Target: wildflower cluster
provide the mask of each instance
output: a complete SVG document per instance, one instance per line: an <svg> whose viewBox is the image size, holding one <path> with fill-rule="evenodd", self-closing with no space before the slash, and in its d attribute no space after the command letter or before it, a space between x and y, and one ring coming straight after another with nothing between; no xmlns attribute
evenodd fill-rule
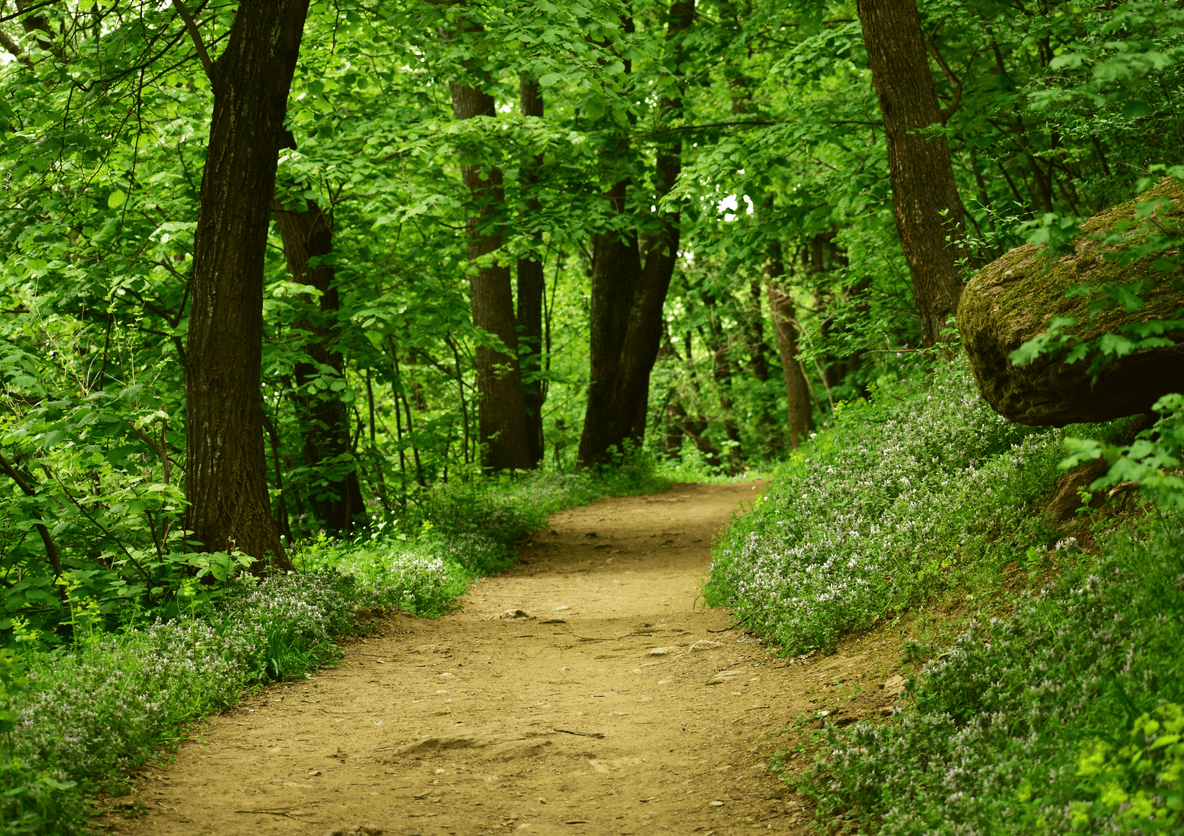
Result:
<svg viewBox="0 0 1184 836"><path fill-rule="evenodd" d="M774 475L774 484L749 514L736 521L715 548L705 598L710 605L730 604L740 621L793 653L832 648L843 633L863 627L890 608L902 606L954 584L962 570L999 550L1000 539L1037 540L1045 535L1026 524L1028 502L1048 488L1057 472L1062 433L1019 426L996 415L979 397L964 361L939 364L923 382L907 381L877 392L873 400L844 406L833 429L817 436Z"/></svg>
<svg viewBox="0 0 1184 836"><path fill-rule="evenodd" d="M1090 576L1052 587L1026 601L1014 619L972 624L956 643L909 681L910 707L892 724L858 723L843 731L832 727L824 733L824 755L800 786L818 801L821 815L843 811L850 820L877 834L965 833L1184 832L1184 725L1179 704L1184 700L1184 591L1180 584L1180 515L1165 524L1157 520L1146 538L1127 534L1107 544L1105 557Z"/></svg>
<svg viewBox="0 0 1184 836"><path fill-rule="evenodd" d="M246 689L271 681L301 675L340 656L335 637L356 631L358 607L399 607L418 615L442 615L475 577L506 567L512 559L511 541L544 521L547 514L606 495L654 488L635 473L617 480L579 476L527 476L464 487L432 497L431 513L410 523L376 527L373 535L354 543L337 541L323 533L297 545L292 554L302 573L256 578L242 575L210 588L187 578L166 620L133 619L119 632L105 632L81 598L75 619L77 643L50 651L41 631L21 619L12 619L12 648L0 648L0 834L66 834L83 832L90 798L99 790L119 792L129 773L163 745L175 741L189 723L233 702Z"/></svg>

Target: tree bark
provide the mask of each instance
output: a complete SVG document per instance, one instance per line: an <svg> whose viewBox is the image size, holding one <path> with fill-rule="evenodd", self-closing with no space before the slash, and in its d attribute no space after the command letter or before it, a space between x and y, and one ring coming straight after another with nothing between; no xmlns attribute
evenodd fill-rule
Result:
<svg viewBox="0 0 1184 836"><path fill-rule="evenodd" d="M949 317L955 314L963 285L958 264L965 254L955 242L963 232L964 212L954 177L948 144L944 134L929 135L927 130L943 122L915 0L858 0L857 5L874 84L884 121L895 217L921 318L924 345L932 345L939 340Z"/></svg>
<svg viewBox="0 0 1184 836"><path fill-rule="evenodd" d="M508 265L484 262L470 280L470 301L474 325L499 339L506 351L480 344L476 350L476 379L478 395L478 431L484 450L483 464L488 470L528 469L531 465L527 435L526 413L518 357L518 343L510 271ZM492 224L503 201L503 174L495 166L485 171L479 165L462 165L462 180L470 195L472 207L465 221L470 260L476 262L502 246L502 232ZM493 97L474 87L454 83L450 85L455 119L464 120L480 116L495 117L496 109Z"/></svg>
<svg viewBox="0 0 1184 836"><path fill-rule="evenodd" d="M792 299L780 283L785 273L781 242L771 241L768 246L765 276L787 396L788 425L790 446L796 448L806 439L814 427L809 388L800 359L796 318Z"/></svg>
<svg viewBox="0 0 1184 836"><path fill-rule="evenodd" d="M636 230L599 233L594 236L590 323L590 384L584 424L577 460L580 466L590 466L610 458L614 449L619 453L628 442L639 443L643 440L648 410L649 377L659 349L662 332L662 308L671 280L679 248L679 212L673 211L659 215L656 234L642 243ZM656 196L659 200L671 191L681 170L681 142L674 138L658 146L655 166ZM671 65L677 68L684 52L680 37L694 22L695 0L674 0L666 35ZM615 183L605 196L614 214L625 213L630 182L626 180ZM681 97L664 97L660 103L665 122L680 116L683 108ZM619 155L628 150L627 140L622 140L616 150Z"/></svg>
<svg viewBox="0 0 1184 836"><path fill-rule="evenodd" d="M517 300L518 356L522 381L529 463L532 468L537 468L543 459L545 450L543 429L542 410L546 395L543 379L543 314L545 285L544 264L536 254L517 260ZM537 79L524 75L520 79L520 109L523 116L541 118L544 114L544 102ZM531 160L522 179L527 188L537 188L539 181L537 172L543 162L542 154ZM541 205L537 197L529 196L525 202L526 209L521 218L527 223L541 212ZM542 245L542 232L531 233L536 252Z"/></svg>
<svg viewBox="0 0 1184 836"><path fill-rule="evenodd" d="M310 298L306 300L310 306L317 304L320 312L304 318L294 326L310 335L305 348L312 362L296 363L297 400L304 437L304 458L309 467L323 474L312 488L312 497L325 528L335 533L351 534L357 517L366 513L349 439L348 411L338 392L327 388L310 391L309 383L329 369L334 380L344 380L342 355L333 346L339 334L335 319L339 308L339 292L334 282L335 270L331 263L310 264L312 259L328 256L333 253L333 232L323 211L315 202L307 201L304 209L286 208L277 198L272 205L283 246L284 255L292 280L319 291L319 304Z"/></svg>
<svg viewBox="0 0 1184 836"><path fill-rule="evenodd" d="M753 377L761 384L767 384L771 378L765 337L762 299L767 296L760 277L756 276L750 282L748 303L743 310L741 322L744 330L749 359L748 367ZM767 459L776 455L784 448L784 436L779 430L773 411L776 401L771 390L763 385L758 392L759 399L757 419L760 432L762 453Z"/></svg>
<svg viewBox="0 0 1184 836"><path fill-rule="evenodd" d="M289 88L299 50L309 0L242 0L232 25L226 50L213 66L214 105L195 236L186 366L187 447L186 456L187 528L206 551L238 551L255 558L254 572L270 567L292 570L271 514L266 477L261 400L262 308L265 253L276 169Z"/></svg>

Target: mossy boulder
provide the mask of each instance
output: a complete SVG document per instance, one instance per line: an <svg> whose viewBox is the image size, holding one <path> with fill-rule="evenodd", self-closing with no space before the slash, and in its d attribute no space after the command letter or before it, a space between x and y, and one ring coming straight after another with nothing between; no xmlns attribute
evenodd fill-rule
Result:
<svg viewBox="0 0 1184 836"><path fill-rule="evenodd" d="M1118 244L1102 239L1136 218L1136 206L1157 199L1167 199L1152 214L1153 227L1180 236L1184 227L1184 184L1166 178L1137 199L1101 213L1084 224L1082 234L1073 241L1074 252L1052 259L1036 244L1018 247L978 272L963 291L956 320L980 391L991 407L1010 420L1031 425L1063 426L1070 423L1102 421L1147 412L1161 395L1184 390L1184 330L1164 334L1174 345L1136 351L1107 363L1093 380L1089 359L1070 363L1048 353L1018 367L1008 356L1026 342L1047 331L1054 317L1075 317L1077 322L1063 331L1086 343L1135 323L1179 319L1184 308L1184 281L1179 268L1168 274L1157 267L1155 254L1128 260L1117 257L1147 238L1146 224L1134 224ZM1091 315L1094 293L1064 298L1069 285L1125 285L1142 277L1150 279L1150 286L1142 291L1143 306L1131 314L1116 305Z"/></svg>

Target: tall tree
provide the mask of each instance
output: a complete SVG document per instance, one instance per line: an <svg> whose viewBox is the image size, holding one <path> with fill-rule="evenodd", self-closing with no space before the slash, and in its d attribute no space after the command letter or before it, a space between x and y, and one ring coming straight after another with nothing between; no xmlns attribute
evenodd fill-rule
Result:
<svg viewBox="0 0 1184 836"><path fill-rule="evenodd" d="M313 200L281 200L277 194L273 207L288 269L293 281L307 286L315 292L315 298L305 299L310 311L296 324L296 328L308 334L307 350L308 360L296 364L295 373L306 464L321 474L312 490L321 521L330 532L349 534L357 517L366 512L355 465L352 461L347 408L340 395L341 385L311 386L314 380L327 373L334 381L343 381L343 358L335 343L340 334L337 319L340 306L332 260L328 258L333 252L333 230L323 209ZM286 145L296 147L290 133L286 132Z"/></svg>
<svg viewBox="0 0 1184 836"><path fill-rule="evenodd" d="M462 180L469 194L470 206L466 218L466 230L470 261L476 265L470 279L470 295L473 323L500 342L500 348L483 339L476 348L479 437L484 448L483 465L490 470L527 469L532 465L527 437L526 413L518 355L518 340L510 270L509 265L484 258L502 247L503 234L497 219L503 200L503 174L499 167L468 162L461 166ZM482 117L493 118L497 115L494 97L474 84L452 82L450 86L454 117L461 121ZM480 31L476 24L469 24L468 33ZM474 72L473 62L466 62L466 71Z"/></svg>
<svg viewBox="0 0 1184 836"><path fill-rule="evenodd" d="M241 0L223 54L212 63L191 18L185 16L211 80L214 103L195 237L186 361L187 446L186 457L187 527L207 551L240 551L254 558L256 571L268 565L292 570L270 510L262 424L261 381L264 263L275 178L289 88L297 60L309 0Z"/></svg>
<svg viewBox="0 0 1184 836"><path fill-rule="evenodd" d="M590 324L590 379L584 423L577 460L583 467L595 464L629 441L638 442L643 438L648 410L649 377L659 350L662 333L662 309L677 258L680 234L678 210L662 211L656 219L656 232L643 240L636 228L612 229L593 235ZM666 63L670 74L679 78L685 55L684 33L693 25L695 0L676 0L671 4L666 33ZM658 144L654 171L656 201L670 194L681 171L681 140L668 138ZM617 182L604 194L612 216L622 216L629 210L631 182L627 177ZM660 119L667 123L682 116L683 103L680 92L670 92L660 99ZM612 154L623 157L629 143L623 138ZM677 91L677 82L666 89Z"/></svg>
<svg viewBox="0 0 1184 836"><path fill-rule="evenodd" d="M517 261L517 303L518 353L523 389L528 456L531 467L537 467L542 461L544 454L542 410L546 394L542 377L544 345L543 317L545 282L544 265L538 252L542 242L542 232L535 231L530 234L535 251ZM520 111L523 116L541 118L544 114L544 104L538 80L524 73L520 79ZM538 168L543 164L543 154L532 159L524 176L525 186L538 188L539 182ZM526 199L523 221L529 222L541 212L541 203L535 195Z"/></svg>
<svg viewBox="0 0 1184 836"><path fill-rule="evenodd" d="M954 176L948 142L940 129L944 122L928 60L916 0L859 0L857 5L871 72L885 127L895 217L921 317L924 345L932 345L938 340L948 318L955 313L963 285L958 263L964 254L956 242L964 228L964 212Z"/></svg>

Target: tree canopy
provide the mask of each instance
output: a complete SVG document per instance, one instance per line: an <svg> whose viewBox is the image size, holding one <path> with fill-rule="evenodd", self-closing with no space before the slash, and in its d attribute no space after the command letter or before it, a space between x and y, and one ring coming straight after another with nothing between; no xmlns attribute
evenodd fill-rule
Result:
<svg viewBox="0 0 1184 836"><path fill-rule="evenodd" d="M300 3L21 1L0 6L0 159L4 171L0 228L0 459L7 485L0 511L0 553L8 612L55 613L63 571L87 586L107 610L168 602L183 577L283 559L283 545L326 526L337 533L394 520L440 485L499 468L595 466L639 448L657 456L697 456L723 471L775 456L847 400L894 373L909 351L937 340L967 272L1027 240L1054 244L1070 239L1076 220L1130 197L1143 179L1173 172L1181 134L1184 9L1172 2L1061 3L940 0L875 4L885 18L871 21L863 3L750 0L451 2L352 0ZM912 82L878 59L873 33L909 23ZM940 150L945 181L923 175L902 193L899 160ZM297 41L292 70L249 70L236 47L277 55ZM244 320L210 318L210 282L240 289L257 282L227 309ZM931 261L910 251L919 236L949 263L937 284L917 273ZM260 234L233 241L246 219L207 228L206 219L249 207ZM233 95L280 103L271 116L220 110ZM262 168L225 167L224 147L236 147ZM203 404L193 385L204 374L221 380ZM902 90L925 82L925 111ZM230 247L238 260L210 260L217 247Z"/></svg>

